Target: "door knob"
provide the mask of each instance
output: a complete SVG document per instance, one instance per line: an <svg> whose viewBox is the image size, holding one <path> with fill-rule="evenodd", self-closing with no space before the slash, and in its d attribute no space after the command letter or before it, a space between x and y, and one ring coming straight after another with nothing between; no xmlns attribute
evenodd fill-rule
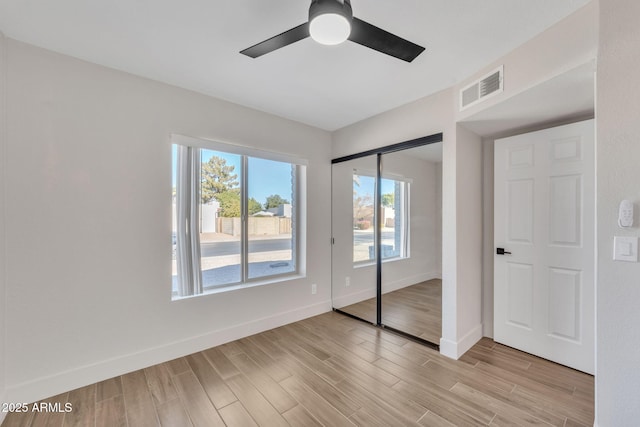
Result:
<svg viewBox="0 0 640 427"><path fill-rule="evenodd" d="M496 250L496 254L501 255L510 254L512 253L504 250L506 249L502 248L497 248Z"/></svg>

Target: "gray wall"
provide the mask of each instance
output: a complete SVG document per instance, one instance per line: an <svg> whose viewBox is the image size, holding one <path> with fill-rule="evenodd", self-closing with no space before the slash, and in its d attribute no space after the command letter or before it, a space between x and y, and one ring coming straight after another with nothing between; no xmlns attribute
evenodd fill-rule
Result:
<svg viewBox="0 0 640 427"><path fill-rule="evenodd" d="M5 196L6 252L6 353L8 401L32 401L309 316L330 310L330 208L328 203L309 205L306 243L306 276L267 286L254 287L171 302L171 132L280 152L308 159L307 186L301 202L306 210L308 200L330 201L330 133L233 104L82 61L7 39L7 106ZM311 284L317 284L317 295L311 295Z"/></svg>
<svg viewBox="0 0 640 427"><path fill-rule="evenodd" d="M598 426L634 426L640 419L640 315L640 264L612 261L613 235L640 237L640 225L637 211L640 207L640 87L640 29L637 18L640 14L640 2L634 0L604 1L600 2L600 34L597 79L597 227L598 249L597 278L597 302L596 421ZM617 225L618 204L624 199L631 199L637 207L634 228L622 230Z"/></svg>
<svg viewBox="0 0 640 427"><path fill-rule="evenodd" d="M6 385L6 342L5 338L6 334L6 255L5 234L5 184L0 185L0 402L9 402L5 397ZM6 153L6 88L5 84L6 80L6 39L0 31L0 182L4 183L6 178L5 173ZM4 414L0 414L0 424L2 421Z"/></svg>

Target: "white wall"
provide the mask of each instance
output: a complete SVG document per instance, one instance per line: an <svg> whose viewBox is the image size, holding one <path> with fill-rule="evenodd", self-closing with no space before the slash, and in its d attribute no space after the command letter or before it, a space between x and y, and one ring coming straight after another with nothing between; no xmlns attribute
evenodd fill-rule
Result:
<svg viewBox="0 0 640 427"><path fill-rule="evenodd" d="M443 230L443 329L443 335L440 345L443 354L456 359L462 355L482 337L481 311L482 307L482 161L481 151L482 146L480 137L457 124L455 155L455 190L447 192L447 176L443 177L444 186L443 203L445 207L443 211L444 221L451 213L446 210L446 198L455 197L455 237L447 234L446 221ZM448 263L451 269L455 269L455 281L448 283L444 278ZM451 250L454 255L455 265L451 265L447 257L446 247L455 244L455 250ZM444 313L445 306L450 311L446 317Z"/></svg>
<svg viewBox="0 0 640 427"><path fill-rule="evenodd" d="M443 132L442 192L442 253L443 307L441 353L456 359L461 355L483 335L480 322L481 302L480 294L481 278L481 226L479 222L481 217L480 188L481 178L480 139L465 131L462 141L457 141L457 131L454 119L455 96L452 88L438 93L334 132L333 139L333 156L336 157L436 133ZM476 191L476 186L478 191L467 197L457 197L458 191L466 195L467 188ZM465 236L466 232L471 232L462 242L457 241L457 236ZM467 209L461 216L458 203ZM457 251L461 242L467 248ZM464 291L470 293L459 298Z"/></svg>
<svg viewBox="0 0 640 427"><path fill-rule="evenodd" d="M31 401L205 348L330 309L330 206L312 201L329 201L331 134L250 109L71 58L7 39L8 66L5 217L7 253L6 374L9 401ZM171 302L171 162L170 133L177 133L287 153L309 159L308 180L307 278ZM317 295L311 295L311 283L319 285Z"/></svg>
<svg viewBox="0 0 640 427"><path fill-rule="evenodd" d="M483 336L493 338L493 303L494 299L493 288L494 233L494 139L483 139L482 144L482 156L483 160L482 169L482 200L483 212L482 216L483 228L483 255L482 260L483 264L482 307Z"/></svg>
<svg viewBox="0 0 640 427"><path fill-rule="evenodd" d="M598 33L597 19L598 15L598 1L594 0L575 12L501 58L494 61L454 87L455 98L456 121L464 121L478 112L492 107L509 98L548 80L593 60L597 55ZM495 69L498 65L504 65L504 91L484 101L461 112L459 110L459 90L474 81Z"/></svg>
<svg viewBox="0 0 640 427"><path fill-rule="evenodd" d="M472 155L481 156L475 134L458 135L457 122L595 57L599 3L595 1L508 55L487 66L457 86L330 134L242 107L72 59L8 40L8 119L6 128L6 190L6 243L11 249L4 260L9 269L0 279L0 309L6 308L6 370L0 361L0 394L3 372L13 400L31 400L131 370L328 309L329 305L329 204L316 204L312 200L329 200L330 158L443 131L443 332L453 357L465 349L462 340L477 330L479 300L475 272L480 254L458 248L469 243L462 232L468 229L477 240L474 222L462 223L458 202L477 206L477 199L460 199L470 175L463 170ZM169 303L170 248L165 235L170 226L169 134L173 132L220 140L309 157L309 245L307 278L275 285ZM599 266L598 313L598 347L598 417L601 425L623 425L619 421L637 416L628 400L637 394L638 332L620 325L637 324L637 265L620 265L607 259L615 226L611 219L621 196L637 198L639 192L628 183L639 181L636 170L631 165L639 131L629 110L637 115L637 85L628 70L637 69L637 31L632 22L639 6L630 0L622 2L603 4L598 104L598 209L601 246ZM505 92L461 114L457 112L457 89L499 64L505 64ZM472 270L464 272L461 253L472 258ZM310 283L318 283L318 295L310 296ZM45 351L51 362L42 365L40 357ZM477 301L459 292L469 288ZM44 205L36 220L33 207Z"/></svg>
<svg viewBox="0 0 640 427"><path fill-rule="evenodd" d="M640 205L640 77L637 73L640 68L640 28L636 19L640 14L640 3L635 0L620 0L615 2L600 1L600 31L597 79L597 226L598 230L597 299L596 422L598 426L635 426L640 418L640 326L640 264L612 261L613 235L640 237L639 210ZM629 199L635 203L636 211L634 228L623 230L617 226L618 205L622 199Z"/></svg>
<svg viewBox="0 0 640 427"><path fill-rule="evenodd" d="M6 368L5 364L6 344L5 340L6 324L6 258L4 205L6 207L5 190L5 157L6 135L5 94L6 63L5 58L5 36L0 32L0 184L0 216L0 402L8 402L5 397L6 385ZM0 412L0 424L6 414Z"/></svg>
<svg viewBox="0 0 640 427"><path fill-rule="evenodd" d="M485 144L484 150L480 150L480 137L455 125L471 118L475 114L592 60L596 57L598 32L598 2L594 1L503 57L493 62L452 88L371 118L335 132L333 140L333 156L336 157L443 131L444 135L443 158L443 260L443 331L442 352L453 357L459 356L475 338L482 334L480 324L486 322L483 333L488 336L493 334L492 319L492 252L492 230L486 227L487 222L493 220L492 202L476 200L475 195L470 193L470 187L476 190L479 198L492 177L486 170L482 173L482 163L467 164L476 154L478 159L492 156L491 147ZM458 111L458 90L499 65L504 65L505 79L504 92L463 112ZM479 244L476 226L485 233ZM458 202L473 210L462 209ZM484 281L483 287L479 288L478 280ZM475 295L479 300L472 300L469 295ZM469 219L475 211L477 218ZM468 178L472 170L475 178ZM460 234L464 230L473 234ZM492 163L483 166L492 168Z"/></svg>
<svg viewBox="0 0 640 427"><path fill-rule="evenodd" d="M454 88L456 96L456 120L464 126L465 122L474 120L474 115L482 111L488 110L506 100L529 90L565 72L595 59L597 53L598 25L598 8L597 1L593 1L579 10L519 47L485 67ZM482 193L483 197L483 256L482 319L484 336L493 337L493 225L493 140L591 118L586 116L556 120L546 123L532 123L524 128L512 130L509 121L505 122L505 130L493 135L483 135ZM504 92L462 112L459 111L457 94L461 88L502 64L504 67Z"/></svg>
<svg viewBox="0 0 640 427"><path fill-rule="evenodd" d="M436 163L417 158L406 152L395 152L383 156L383 176L400 177L411 180L409 222L410 257L393 261L383 262L382 273L383 294L441 276L439 261L441 247L436 245L438 233L441 228L437 223L438 214L437 193L436 187L438 182ZM353 227L352 223L353 199L353 190L352 177L354 169L368 170L375 174L376 166L376 156L365 157L333 165L333 190L332 194L333 214L333 235L335 240L332 248L333 302L337 309L375 296L376 286L376 265L370 265L353 267ZM345 286L345 277L350 277L350 287Z"/></svg>
<svg viewBox="0 0 640 427"><path fill-rule="evenodd" d="M453 119L452 90L448 89L437 93L341 129L334 132L332 140L332 157L335 158L421 137L443 132L445 142L454 136L455 130Z"/></svg>

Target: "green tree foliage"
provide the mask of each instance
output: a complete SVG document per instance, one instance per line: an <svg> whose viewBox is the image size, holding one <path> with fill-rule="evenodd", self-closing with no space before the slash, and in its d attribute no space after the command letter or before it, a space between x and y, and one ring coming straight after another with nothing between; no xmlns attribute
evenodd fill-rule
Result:
<svg viewBox="0 0 640 427"><path fill-rule="evenodd" d="M240 217L241 213L240 199L240 195L237 189L216 194L215 199L220 203L220 217ZM262 205L253 198L249 198L248 215L252 215L262 210Z"/></svg>
<svg viewBox="0 0 640 427"><path fill-rule="evenodd" d="M226 164L226 159L212 155L208 162L202 163L201 176L201 197L202 203L207 203L215 198L222 204L220 199L215 195L228 192L235 189L239 186L238 177L234 172L235 166ZM222 196L227 197L227 201L229 196Z"/></svg>
<svg viewBox="0 0 640 427"><path fill-rule="evenodd" d="M394 194L392 193L381 194L381 201L383 206L388 207L393 207L394 205Z"/></svg>
<svg viewBox="0 0 640 427"><path fill-rule="evenodd" d="M248 199L248 211L249 215L252 215L259 212L263 209L261 204L254 198L253 197Z"/></svg>
<svg viewBox="0 0 640 427"><path fill-rule="evenodd" d="M215 194L215 199L219 202L220 206L220 217L240 217L240 195L238 191L229 190L231 191L226 191Z"/></svg>
<svg viewBox="0 0 640 427"><path fill-rule="evenodd" d="M265 209L276 208L283 204L287 204L291 203L288 200L284 199L279 195L271 195L266 198L265 206L264 207Z"/></svg>

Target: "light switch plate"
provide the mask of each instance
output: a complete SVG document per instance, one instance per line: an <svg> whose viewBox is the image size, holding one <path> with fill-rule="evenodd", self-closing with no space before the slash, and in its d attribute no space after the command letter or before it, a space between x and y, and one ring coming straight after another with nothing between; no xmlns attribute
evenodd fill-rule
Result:
<svg viewBox="0 0 640 427"><path fill-rule="evenodd" d="M614 260L632 262L638 262L638 237L620 236L614 236L614 249L613 258Z"/></svg>

